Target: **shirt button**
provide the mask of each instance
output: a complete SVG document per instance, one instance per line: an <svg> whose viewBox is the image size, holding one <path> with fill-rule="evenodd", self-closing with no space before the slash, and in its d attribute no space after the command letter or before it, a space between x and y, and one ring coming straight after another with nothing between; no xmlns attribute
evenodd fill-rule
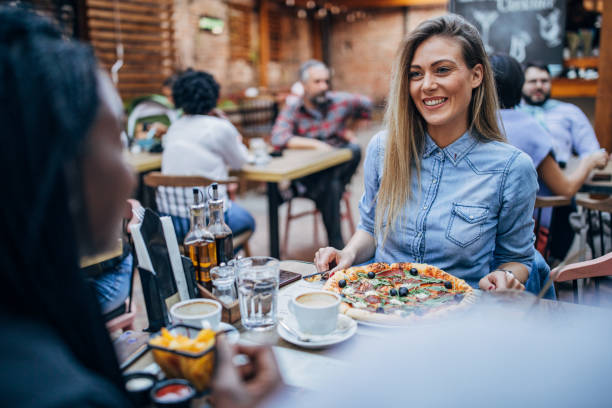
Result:
<svg viewBox="0 0 612 408"><path fill-rule="evenodd" d="M469 218L472 219L475 217L472 215L470 215Z"/></svg>
<svg viewBox="0 0 612 408"><path fill-rule="evenodd" d="M426 210L427 209L427 205L423 206L423 209Z"/></svg>
<svg viewBox="0 0 612 408"><path fill-rule="evenodd" d="M437 181L437 179L433 179L433 181L431 182L436 183Z"/></svg>

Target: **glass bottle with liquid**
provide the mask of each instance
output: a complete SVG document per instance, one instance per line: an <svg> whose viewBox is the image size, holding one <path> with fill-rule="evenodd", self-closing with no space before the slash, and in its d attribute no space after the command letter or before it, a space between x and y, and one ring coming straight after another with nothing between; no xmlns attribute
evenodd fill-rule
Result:
<svg viewBox="0 0 612 408"><path fill-rule="evenodd" d="M191 259L195 269L195 278L197 282L201 284L210 291L212 290L212 283L210 273L210 269L217 265L217 261L215 237L205 226L205 203L200 198L199 189L193 188L194 202L190 209L191 213L191 222L190 229L184 239L184 248L185 254Z"/></svg>
<svg viewBox="0 0 612 408"><path fill-rule="evenodd" d="M224 201L219 198L218 186L216 182L211 185L212 191L212 198L209 202L209 207L210 215L208 229L215 237L217 261L219 264L223 262L227 264L234 257L233 244L233 235L231 230L224 220Z"/></svg>

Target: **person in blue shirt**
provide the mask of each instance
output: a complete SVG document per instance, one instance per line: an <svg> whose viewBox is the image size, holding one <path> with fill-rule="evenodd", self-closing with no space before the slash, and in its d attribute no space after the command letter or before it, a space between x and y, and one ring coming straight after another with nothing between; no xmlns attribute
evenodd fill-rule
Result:
<svg viewBox="0 0 612 408"><path fill-rule="evenodd" d="M518 149L505 142L497 121L497 99L493 74L481 39L476 29L460 16L450 14L425 21L409 34L400 48L394 68L386 116L386 128L369 142L364 166L365 190L359 205L361 218L358 230L342 250L329 247L320 249L315 256L315 264L320 271L336 263L334 271L370 260L388 262L420 262L434 265L484 290L522 289L529 278L534 258L533 210L537 188L537 175L531 159Z"/></svg>
<svg viewBox="0 0 612 408"><path fill-rule="evenodd" d="M542 196L551 196L556 195L570 197L576 194L593 169L605 167L609 156L603 149L584 155L575 168L571 173L564 172L555 158L555 154L553 138L537 119L519 107L525 77L518 61L508 55L496 54L490 58L495 77L500 106L499 116L509 142L530 156L538 172L540 188L538 194ZM557 208L553 216L549 208L543 211L540 225L547 228L555 224L555 238L551 243L551 254L554 258L563 259L566 255L572 241L574 233L569 225L568 213L575 210L573 206Z"/></svg>
<svg viewBox="0 0 612 408"><path fill-rule="evenodd" d="M575 105L550 98L551 92L551 77L549 69L546 65L533 62L528 62L524 71L525 79L522 89L523 101L519 107L537 119L543 127L547 129L552 137L555 158L563 168L573 154L584 156L599 150L600 146L594 131L586 115Z"/></svg>

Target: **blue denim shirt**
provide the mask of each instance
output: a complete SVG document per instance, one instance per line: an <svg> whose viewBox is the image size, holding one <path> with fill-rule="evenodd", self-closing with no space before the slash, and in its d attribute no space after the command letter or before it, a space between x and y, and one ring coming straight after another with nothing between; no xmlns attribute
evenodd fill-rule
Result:
<svg viewBox="0 0 612 408"><path fill-rule="evenodd" d="M467 133L442 150L427 134L424 150L421 156L421 190L413 166L412 197L405 206L402 215L383 247L382 234L375 236L375 220L376 198L381 183L386 142L386 131L374 136L368 145L365 163L365 190L359 205L361 218L359 228L376 237L375 262L415 262L432 264L474 285L485 275L500 264L507 262L520 262L530 270L534 256L533 211L537 189L537 174L529 156L509 144L501 142L481 143Z"/></svg>

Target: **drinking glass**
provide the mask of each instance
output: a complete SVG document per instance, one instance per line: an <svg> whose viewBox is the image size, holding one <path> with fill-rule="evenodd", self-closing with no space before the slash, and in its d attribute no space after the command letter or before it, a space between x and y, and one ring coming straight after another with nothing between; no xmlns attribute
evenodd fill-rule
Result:
<svg viewBox="0 0 612 408"><path fill-rule="evenodd" d="M279 261L270 257L257 256L238 260L234 263L237 273L238 293L242 325L249 330L264 330L275 326L277 322L277 302L279 283Z"/></svg>
<svg viewBox="0 0 612 408"><path fill-rule="evenodd" d="M210 272L213 286L213 294L221 303L230 304L236 299L235 284L235 273L233 265L223 265L212 268Z"/></svg>
<svg viewBox="0 0 612 408"><path fill-rule="evenodd" d="M270 157L268 153L268 146L262 138L252 138L250 141L250 147L252 151L255 158L255 165L265 165L270 161Z"/></svg>

